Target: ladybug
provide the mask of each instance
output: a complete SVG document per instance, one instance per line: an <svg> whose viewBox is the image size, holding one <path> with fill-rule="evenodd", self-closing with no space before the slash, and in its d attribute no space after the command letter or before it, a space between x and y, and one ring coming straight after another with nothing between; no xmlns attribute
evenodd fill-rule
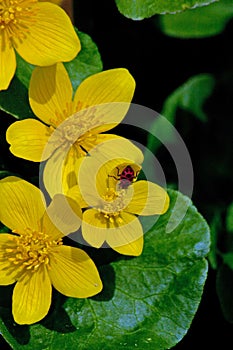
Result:
<svg viewBox="0 0 233 350"><path fill-rule="evenodd" d="M129 165L127 165L122 171L122 172L119 171L121 170L117 167L116 166L117 172L116 176L109 176L114 178L119 181L119 187L122 189L126 189L131 183L135 181L138 175L139 171L135 173L134 169Z"/></svg>

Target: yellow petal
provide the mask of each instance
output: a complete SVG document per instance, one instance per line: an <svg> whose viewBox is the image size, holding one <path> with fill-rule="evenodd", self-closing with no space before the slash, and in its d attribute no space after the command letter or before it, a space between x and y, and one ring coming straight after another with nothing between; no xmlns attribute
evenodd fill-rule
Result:
<svg viewBox="0 0 233 350"><path fill-rule="evenodd" d="M2 233L1 235L0 233L0 285L8 285L13 283L16 281L19 270L16 265L13 264L7 259L6 254L7 253L6 249L16 249L15 244L13 240L12 239L12 235L6 233Z"/></svg>
<svg viewBox="0 0 233 350"><path fill-rule="evenodd" d="M56 127L64 120L73 113L73 110L69 110L69 106L72 100L72 87L67 71L62 63L60 63L47 67L37 67L33 70L30 82L29 89L29 101L32 109L36 116L49 125Z"/></svg>
<svg viewBox="0 0 233 350"><path fill-rule="evenodd" d="M93 106L105 103L114 102L131 102L134 93L135 87L135 82L133 78L127 69L120 68L108 70L92 75L83 81L78 88L75 95L75 100L81 102L83 109L89 106Z"/></svg>
<svg viewBox="0 0 233 350"><path fill-rule="evenodd" d="M0 215L0 220L4 225L8 227L12 230L16 230L23 233L25 230L25 228L30 228L36 230L40 230L40 220L44 213L45 209L45 202L41 192L38 188L28 182L21 179L17 177L11 176L0 180L0 196L1 200Z"/></svg>
<svg viewBox="0 0 233 350"><path fill-rule="evenodd" d="M80 190L78 185L77 185L75 186L74 186L68 190L67 195L68 196L73 199L74 199L77 204L81 207L79 208L84 208L88 207L88 205L83 199L81 195Z"/></svg>
<svg viewBox="0 0 233 350"><path fill-rule="evenodd" d="M79 158L79 154L77 152L77 148L75 145L71 146L67 143L58 148L46 163L43 174L43 179L45 187L51 197L58 193L67 194L70 188L77 185L77 173L81 164L83 157ZM54 149L50 145L50 139L48 145L45 150L46 153L48 148L49 153ZM57 132L55 130L54 134ZM51 139L54 137L52 135Z"/></svg>
<svg viewBox="0 0 233 350"><path fill-rule="evenodd" d="M18 52L27 62L39 66L47 66L52 65L58 62L64 62L72 60L77 55L81 48L80 42L75 32L70 19L66 13L59 6L47 2L37 3L31 7L36 9L34 15L26 17L26 14L21 26L25 25L28 29L26 37L23 40L19 37L14 37L15 48Z"/></svg>
<svg viewBox="0 0 233 350"><path fill-rule="evenodd" d="M136 256L137 256L141 255L143 248L144 241L144 237L143 236L138 239L125 245L117 247L112 248L119 253L123 255Z"/></svg>
<svg viewBox="0 0 233 350"><path fill-rule="evenodd" d="M169 206L169 197L166 191L161 187L151 182L145 180L136 182L132 185L134 192L133 197L128 205L125 209L125 211L140 215L149 215L164 214L167 210Z"/></svg>
<svg viewBox="0 0 233 350"><path fill-rule="evenodd" d="M58 148L54 153L48 160L45 165L45 167L43 173L43 179L44 185L49 194L51 198L56 194L61 193L61 194L65 194L64 190L63 189L63 169L64 165L67 155L69 152L69 145L66 146L68 147L61 148L63 147L58 147ZM48 147L46 147L45 152L47 152L47 148L50 152L50 147L48 144Z"/></svg>
<svg viewBox="0 0 233 350"><path fill-rule="evenodd" d="M49 273L53 286L61 293L67 296L71 297L82 298L86 298L94 295L98 293L102 290L102 283L98 272L96 267L94 263L86 253L80 249L66 246L61 246L54 249L50 260L51 268L49 271Z"/></svg>
<svg viewBox="0 0 233 350"><path fill-rule="evenodd" d="M122 254L137 256L141 254L143 246L143 232L142 227L137 217L133 215L128 213L122 212L120 215L120 219L117 220L117 227L115 224L111 224L107 231L107 236L106 241L110 247Z"/></svg>
<svg viewBox="0 0 233 350"><path fill-rule="evenodd" d="M82 229L82 233L83 237L86 241L88 243L92 246L98 248L100 248L104 242L106 238L107 230L107 224L102 215L95 209L87 209L83 214Z"/></svg>
<svg viewBox="0 0 233 350"><path fill-rule="evenodd" d="M51 203L47 209L45 215L44 213L43 222L44 231L51 237L55 239L68 234L74 232L79 229L81 224L82 212L78 204L72 199L64 196L60 194L56 194Z"/></svg>
<svg viewBox="0 0 233 350"><path fill-rule="evenodd" d="M11 81L15 73L16 67L16 59L14 50L11 44L8 40L8 38L1 33L0 36L0 48L1 46L0 55L0 90L5 90L8 88Z"/></svg>
<svg viewBox="0 0 233 350"><path fill-rule="evenodd" d="M99 202L100 201L101 201L100 195L97 190L95 172L96 174L98 168L98 164L96 164L96 158L92 157L84 157L79 168L79 170L77 174L77 180L80 194L83 200L87 205L84 207L93 206L97 206ZM81 188L79 182L81 179ZM80 175L81 172L81 177ZM106 192L106 187L105 190Z"/></svg>
<svg viewBox="0 0 233 350"><path fill-rule="evenodd" d="M67 155L63 166L62 173L62 183L63 193L67 194L70 188L77 185L77 174L83 158L78 158L76 152L76 147L72 146L69 151Z"/></svg>
<svg viewBox="0 0 233 350"><path fill-rule="evenodd" d="M11 145L10 148L11 153L18 157L32 161L39 162L45 160L49 155L49 153L45 154L44 152L44 148L48 141L51 132L49 128L40 122L36 120L32 119L24 119L26 120L17 121L10 125L6 132L6 136L7 142Z"/></svg>
<svg viewBox="0 0 233 350"><path fill-rule="evenodd" d="M109 140L114 140L118 138L120 138L120 136L112 134L96 134L89 137L88 134L88 133L83 135L82 140L80 143L83 149L85 149L89 154L91 150L93 150L98 145L108 141Z"/></svg>
<svg viewBox="0 0 233 350"><path fill-rule="evenodd" d="M111 138L106 137L106 139L102 139L103 142L99 144L89 152L91 157L98 157L98 163L102 166L109 161L117 159L123 159L127 162L141 164L144 158L141 150L130 141L123 137L118 136L115 138ZM101 137L101 135L98 136Z"/></svg>
<svg viewBox="0 0 233 350"><path fill-rule="evenodd" d="M17 282L13 292L13 298L12 311L15 322L22 325L25 324L32 324L39 321L44 318L47 314L49 310L51 302L51 297L52 291L51 282L46 268L43 266L35 272L31 272L24 275L24 277Z"/></svg>
<svg viewBox="0 0 233 350"><path fill-rule="evenodd" d="M95 106L94 111L96 122L96 129L95 133L109 130L122 121L122 120L127 112L135 90L135 81L127 69L119 68L101 72L93 75L84 80L80 85L77 90L74 98L75 104L79 105L82 110L90 106Z"/></svg>

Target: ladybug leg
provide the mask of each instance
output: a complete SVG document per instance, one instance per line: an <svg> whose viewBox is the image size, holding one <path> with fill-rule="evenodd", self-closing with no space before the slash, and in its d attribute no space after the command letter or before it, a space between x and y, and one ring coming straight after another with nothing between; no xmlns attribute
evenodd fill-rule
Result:
<svg viewBox="0 0 233 350"><path fill-rule="evenodd" d="M119 181L119 178L115 177L117 176L112 175L108 175L108 177L111 177L118 181Z"/></svg>
<svg viewBox="0 0 233 350"><path fill-rule="evenodd" d="M114 175L108 175L108 177L112 177L117 180L119 181L121 176L120 171L119 173L119 169L120 168L116 167L117 171L117 177Z"/></svg>
<svg viewBox="0 0 233 350"><path fill-rule="evenodd" d="M121 175L118 167L116 167L117 171L117 175L119 178L119 180Z"/></svg>
<svg viewBox="0 0 233 350"><path fill-rule="evenodd" d="M108 175L108 177L113 177L115 180L120 181L120 177L121 175L119 171L119 168L117 167L116 166L117 170L117 177L114 175Z"/></svg>

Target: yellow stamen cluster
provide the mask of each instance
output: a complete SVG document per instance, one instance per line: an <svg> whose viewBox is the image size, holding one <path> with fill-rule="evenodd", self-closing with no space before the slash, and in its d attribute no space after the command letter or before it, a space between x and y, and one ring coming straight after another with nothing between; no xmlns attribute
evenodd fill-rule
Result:
<svg viewBox="0 0 233 350"><path fill-rule="evenodd" d="M78 103L75 108L72 101L70 103L66 103L66 108L61 112L56 111L56 119L50 119L51 128L51 132L55 131L55 132L52 138L49 142L52 142L54 148L58 148L63 147L67 148L73 145L77 147L77 156L86 155L87 152L82 145L83 143L87 144L91 147L96 140L96 135L91 133L91 130L99 125L96 117L95 116L95 108L88 108L78 112L81 107L81 103ZM74 110L77 111L78 114L74 114ZM59 124L63 124L60 127ZM55 130L56 126L57 126L56 132Z"/></svg>
<svg viewBox="0 0 233 350"><path fill-rule="evenodd" d="M34 231L28 228L23 234L12 236L12 245L5 248L6 257L12 264L17 265L22 269L34 271L38 269L41 264L49 265L49 254L51 253L51 249L58 245L62 245L62 239L52 240L48 235L42 232Z"/></svg>
<svg viewBox="0 0 233 350"><path fill-rule="evenodd" d="M124 221L122 219L120 216L123 209L125 208L126 204L124 198L125 200L125 190L116 191L112 188L108 188L106 194L102 197L106 201L105 202L102 207L98 209L101 215L111 223L120 224Z"/></svg>
<svg viewBox="0 0 233 350"><path fill-rule="evenodd" d="M35 14L36 9L31 7L37 0L0 0L0 30L5 32L9 38L16 38L23 39L28 31L28 27L27 25L28 21L31 23Z"/></svg>

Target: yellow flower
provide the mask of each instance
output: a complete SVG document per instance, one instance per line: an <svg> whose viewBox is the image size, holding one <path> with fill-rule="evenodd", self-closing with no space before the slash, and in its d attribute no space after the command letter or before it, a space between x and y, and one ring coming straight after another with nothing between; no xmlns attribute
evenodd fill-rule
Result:
<svg viewBox="0 0 233 350"><path fill-rule="evenodd" d="M101 247L105 242L116 251L122 254L137 256L141 254L143 247L143 230L140 222L137 216L142 215L144 216L162 214L167 211L169 204L169 198L165 190L161 187L151 182L142 180L135 182L137 176L140 168L139 166L130 162L126 163L124 159L118 161L119 163L116 168L116 158L113 163L110 161L101 167L97 175L95 184L93 183L92 162L96 160L86 158L79 169L79 188L84 201L88 204L89 208L83 212L82 229L82 234L87 243L97 248ZM128 165L133 173L128 184L122 181L122 172Z"/></svg>
<svg viewBox="0 0 233 350"><path fill-rule="evenodd" d="M56 196L45 212L45 204L40 190L31 184L17 177L8 177L0 181L0 196L1 200L0 219L4 224L12 230L13 234L4 233L0 235L0 285L16 284L13 291L12 310L15 321L19 324L32 324L42 319L49 311L51 300L52 286L64 295L79 298L85 298L99 293L103 287L97 270L93 262L85 252L80 249L63 245L62 239L63 233L67 234L74 231L81 225L78 218L81 214L80 208L72 200L60 195Z"/></svg>
<svg viewBox="0 0 233 350"><path fill-rule="evenodd" d="M77 162L73 182L69 181L70 173L66 174L67 179L65 179L67 184L65 193L79 204L81 208L87 208L88 206L82 195L82 191L83 191L88 202L88 192L92 196L98 196L96 183L102 183L106 181L106 187L112 187L116 186L116 180L127 165L132 165L134 171L134 175L132 181L134 182L139 174L144 157L142 151L131 142L124 138L117 138L103 142L89 152L89 157L85 157L85 162ZM48 188L53 188L54 193L58 193L62 192L59 186L60 178L54 178L52 172L45 172L44 180ZM86 185L90 188L85 192ZM80 190L79 181L81 184L81 192Z"/></svg>
<svg viewBox="0 0 233 350"><path fill-rule="evenodd" d="M71 173L77 165L78 158L83 157L95 146L107 140L118 137L116 135L106 134L99 134L111 129L123 119L129 107L129 103L132 99L135 87L135 82L133 78L127 70L122 68L104 71L93 75L84 80L79 86L73 97L73 89L67 72L63 64L59 63L49 67L36 67L32 74L29 90L29 99L32 110L35 114L42 122L34 119L27 119L13 123L8 129L6 134L7 140L11 145L10 150L14 155L25 159L38 162L43 161L53 156L46 166L54 173L60 167L60 163L64 163L64 173Z"/></svg>
<svg viewBox="0 0 233 350"><path fill-rule="evenodd" d="M61 61L70 61L77 55L81 48L79 40L75 32L71 22L67 14L59 6L46 2L39 2L36 0L0 0L0 53L1 57L0 72L0 90L7 89L14 75L16 68L16 60L15 49L23 59L31 64L39 66L49 66Z"/></svg>

